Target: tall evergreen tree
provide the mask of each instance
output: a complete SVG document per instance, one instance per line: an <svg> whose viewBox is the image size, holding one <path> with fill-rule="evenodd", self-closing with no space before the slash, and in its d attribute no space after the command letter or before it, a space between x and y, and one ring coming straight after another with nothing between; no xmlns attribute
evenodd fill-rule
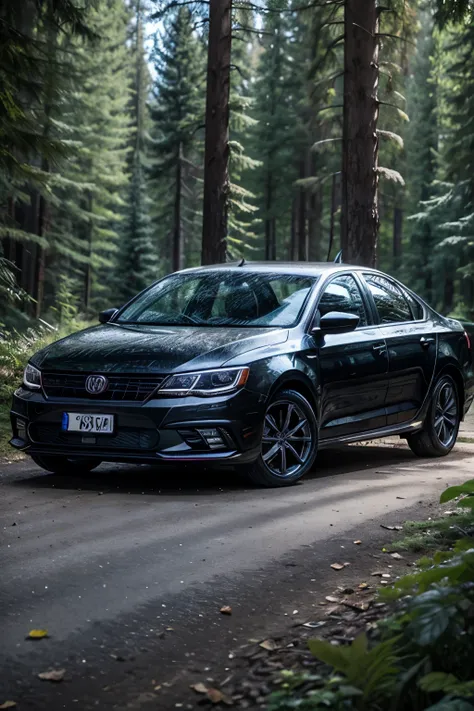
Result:
<svg viewBox="0 0 474 711"><path fill-rule="evenodd" d="M151 151L152 159L150 171L152 191L158 203L157 225L162 236L164 261L168 259L172 270L179 270L185 262L185 254L192 236L189 229L194 220L195 191L199 170L195 159L199 152L199 132L203 125L203 97L205 77L201 42L194 30L190 10L186 7L180 7L167 18L163 38L156 36L153 54L154 69L156 77L152 90L153 100L150 107L153 143Z"/></svg>
<svg viewBox="0 0 474 711"><path fill-rule="evenodd" d="M232 0L209 0L209 27L205 126L206 130L205 140L202 264L209 264L226 261L226 243L229 190L229 115L232 26Z"/></svg>
<svg viewBox="0 0 474 711"><path fill-rule="evenodd" d="M127 300L157 278L159 265L157 252L158 248L150 215L150 202L146 174L150 144L147 128L147 108L146 104L150 81L144 47L144 15L143 0L134 0L134 21L132 38L135 68L133 76L131 110L132 126L134 131L129 159L130 181L127 192L124 221L120 231L121 247L118 292L123 300Z"/></svg>

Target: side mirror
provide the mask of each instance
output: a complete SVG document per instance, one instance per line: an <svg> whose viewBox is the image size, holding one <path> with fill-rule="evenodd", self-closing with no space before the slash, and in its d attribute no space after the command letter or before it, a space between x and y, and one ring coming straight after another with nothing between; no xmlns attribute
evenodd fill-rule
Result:
<svg viewBox="0 0 474 711"><path fill-rule="evenodd" d="M355 330L359 324L360 318L354 314L343 312L332 311L321 317L319 327L313 329L314 333L331 334L338 334L347 333Z"/></svg>
<svg viewBox="0 0 474 711"><path fill-rule="evenodd" d="M100 312L99 317L99 322L103 324L108 323L112 318L118 311L119 310L115 308L111 308Z"/></svg>

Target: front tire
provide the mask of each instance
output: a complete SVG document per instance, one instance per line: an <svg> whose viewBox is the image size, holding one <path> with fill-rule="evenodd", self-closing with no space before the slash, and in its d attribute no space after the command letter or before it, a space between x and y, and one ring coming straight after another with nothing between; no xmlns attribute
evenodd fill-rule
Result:
<svg viewBox="0 0 474 711"><path fill-rule="evenodd" d="M281 390L272 397L266 409L260 454L246 474L255 485L266 487L282 487L292 485L310 470L316 456L318 435L316 417L310 404L297 390Z"/></svg>
<svg viewBox="0 0 474 711"><path fill-rule="evenodd" d="M78 459L68 458L64 456L55 456L31 455L31 459L41 468L52 473L69 476L76 476L87 475L94 469L100 465L101 461L97 459L90 458Z"/></svg>
<svg viewBox="0 0 474 711"><path fill-rule="evenodd" d="M413 452L420 457L439 457L446 456L453 448L457 439L461 418L458 392L456 384L450 376L442 376L438 381L435 386L423 429L407 438L408 444Z"/></svg>

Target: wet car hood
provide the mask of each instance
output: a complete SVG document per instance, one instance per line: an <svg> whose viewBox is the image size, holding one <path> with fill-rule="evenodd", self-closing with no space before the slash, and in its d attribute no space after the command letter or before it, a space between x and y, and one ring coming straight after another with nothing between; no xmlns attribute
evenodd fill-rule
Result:
<svg viewBox="0 0 474 711"><path fill-rule="evenodd" d="M30 362L43 370L92 372L152 372L161 373L219 367L230 359L266 345L282 343L289 337L286 329L263 328L167 327L136 325L121 325L112 323L94 327L81 331L56 342L37 352Z"/></svg>

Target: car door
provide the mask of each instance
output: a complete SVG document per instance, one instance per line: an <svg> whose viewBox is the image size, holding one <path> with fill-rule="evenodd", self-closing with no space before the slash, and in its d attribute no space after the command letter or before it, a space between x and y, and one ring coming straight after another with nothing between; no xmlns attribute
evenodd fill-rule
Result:
<svg viewBox="0 0 474 711"><path fill-rule="evenodd" d="M385 401L388 384L387 378L388 366L385 341L379 329L373 325L369 305L356 279L352 274L346 273L334 276L324 288L316 308L315 326L323 315L333 310L357 314L360 319L358 329L347 334L328 334L319 338L316 360L319 370L319 380L321 388L320 429L321 439L353 435L381 428L386 425Z"/></svg>
<svg viewBox="0 0 474 711"><path fill-rule="evenodd" d="M380 327L381 336L387 341L389 368L388 377L388 386L386 402L387 412L387 424L392 425L407 423L415 418L428 392L435 368L437 349L437 335L430 330L430 321L424 319L424 308L415 298L394 281L373 271L363 275L374 303Z"/></svg>

